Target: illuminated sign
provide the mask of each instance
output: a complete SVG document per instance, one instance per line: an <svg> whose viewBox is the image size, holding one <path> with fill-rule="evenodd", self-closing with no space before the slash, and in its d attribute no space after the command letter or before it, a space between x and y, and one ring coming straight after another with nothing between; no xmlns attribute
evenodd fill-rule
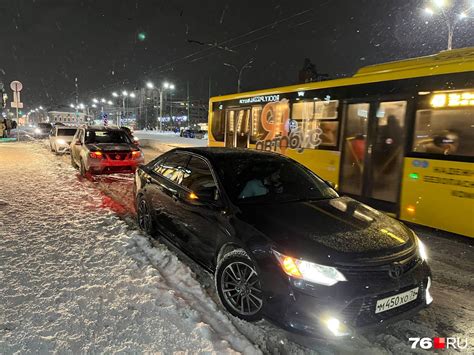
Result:
<svg viewBox="0 0 474 355"><path fill-rule="evenodd" d="M241 99L239 101L240 104L259 103L274 102L281 100L280 99L279 95L269 95L267 96L258 96L249 98Z"/></svg>
<svg viewBox="0 0 474 355"><path fill-rule="evenodd" d="M448 93L436 94L432 96L430 103L433 108L456 107L474 106L474 92L460 92L458 93Z"/></svg>

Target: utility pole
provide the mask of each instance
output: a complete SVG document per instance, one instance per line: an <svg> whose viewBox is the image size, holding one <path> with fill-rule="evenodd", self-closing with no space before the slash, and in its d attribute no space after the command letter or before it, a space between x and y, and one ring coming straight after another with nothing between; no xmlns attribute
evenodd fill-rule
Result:
<svg viewBox="0 0 474 355"><path fill-rule="evenodd" d="M189 126L191 122L190 111L190 103L189 86L189 81L187 81L187 112L188 124Z"/></svg>
<svg viewBox="0 0 474 355"><path fill-rule="evenodd" d="M211 86L212 88L211 81L211 76L209 76L209 84L208 88L209 94L209 100L211 97Z"/></svg>
<svg viewBox="0 0 474 355"><path fill-rule="evenodd" d="M79 122L78 115L78 108L79 102L78 95L79 97L78 90L78 79L79 78L75 77L75 112L76 122Z"/></svg>

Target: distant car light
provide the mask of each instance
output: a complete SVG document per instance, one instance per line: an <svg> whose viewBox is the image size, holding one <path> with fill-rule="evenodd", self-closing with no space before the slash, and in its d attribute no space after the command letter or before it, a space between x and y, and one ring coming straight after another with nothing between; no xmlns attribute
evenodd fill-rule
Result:
<svg viewBox="0 0 474 355"><path fill-rule="evenodd" d="M41 134L42 132L40 128L37 128L33 131L37 134Z"/></svg>
<svg viewBox="0 0 474 355"><path fill-rule="evenodd" d="M61 139L58 139L57 142L57 144L62 145L66 145L67 144L65 140Z"/></svg>
<svg viewBox="0 0 474 355"><path fill-rule="evenodd" d="M134 135L133 140L136 142L140 141L139 140L139 138L135 136Z"/></svg>
<svg viewBox="0 0 474 355"><path fill-rule="evenodd" d="M287 275L315 283L327 286L331 286L340 281L347 281L343 274L333 267L318 264L298 259L288 256L286 256L275 251L273 251L283 270Z"/></svg>

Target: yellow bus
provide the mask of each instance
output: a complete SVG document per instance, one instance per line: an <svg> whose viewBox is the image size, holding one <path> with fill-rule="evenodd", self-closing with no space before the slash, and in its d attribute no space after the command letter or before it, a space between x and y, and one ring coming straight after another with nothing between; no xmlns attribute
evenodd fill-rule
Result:
<svg viewBox="0 0 474 355"><path fill-rule="evenodd" d="M474 48L465 48L423 57L364 67L352 77L214 97L209 100L209 146L230 147L269 150L290 156L336 186L339 191L395 216L402 220L474 238Z"/></svg>

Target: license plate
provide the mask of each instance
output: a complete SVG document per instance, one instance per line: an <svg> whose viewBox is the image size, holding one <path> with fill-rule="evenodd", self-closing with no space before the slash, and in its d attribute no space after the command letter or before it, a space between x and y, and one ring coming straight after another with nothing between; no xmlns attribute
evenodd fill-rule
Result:
<svg viewBox="0 0 474 355"><path fill-rule="evenodd" d="M413 301L417 299L418 295L419 288L418 287L396 295L381 299L377 301L376 305L375 314L380 313L403 305Z"/></svg>

